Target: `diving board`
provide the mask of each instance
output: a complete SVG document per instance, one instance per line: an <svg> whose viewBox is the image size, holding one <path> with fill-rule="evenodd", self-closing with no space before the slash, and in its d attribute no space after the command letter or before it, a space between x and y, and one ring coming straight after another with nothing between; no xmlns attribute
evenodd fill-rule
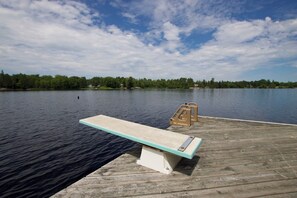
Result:
<svg viewBox="0 0 297 198"><path fill-rule="evenodd" d="M142 144L143 146L141 156L137 163L150 168L167 174L171 173L176 164L179 162L182 157L192 159L202 142L200 138L195 137L173 132L152 127L119 119L103 115L99 115L79 120L80 123L109 133L134 141Z"/></svg>

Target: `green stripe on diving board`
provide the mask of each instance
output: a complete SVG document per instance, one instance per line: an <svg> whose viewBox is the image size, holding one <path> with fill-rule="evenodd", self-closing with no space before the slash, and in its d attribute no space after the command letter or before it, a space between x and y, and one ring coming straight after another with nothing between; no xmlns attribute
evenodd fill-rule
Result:
<svg viewBox="0 0 297 198"><path fill-rule="evenodd" d="M103 127L86 122L82 120L79 120L79 123L95 128L112 134L128 139L145 145L159 149L176 155L190 159L192 159L196 152L200 146L202 142L202 140L200 140L199 144L197 144L194 150L190 155L186 153L163 146L152 142L137 138L133 136L123 134L119 132L108 129L107 129Z"/></svg>

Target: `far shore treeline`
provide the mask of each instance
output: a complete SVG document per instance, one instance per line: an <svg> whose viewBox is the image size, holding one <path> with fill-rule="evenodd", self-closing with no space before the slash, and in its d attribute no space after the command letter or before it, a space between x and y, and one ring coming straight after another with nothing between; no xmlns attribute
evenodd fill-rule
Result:
<svg viewBox="0 0 297 198"><path fill-rule="evenodd" d="M52 76L50 75L42 75L44 76L36 75L17 74L9 75L1 71L0 76L0 90L65 90L88 89L123 89L146 88L159 88L178 89L201 88L297 88L297 82L280 82L267 80L247 81L217 81L213 78L208 81L206 80L202 80L195 81L191 78L167 79L159 79L155 80L143 78L141 79L136 79L132 77L124 78L126 77L94 77L90 79L86 79L85 77L81 77L73 76L69 77L61 75Z"/></svg>

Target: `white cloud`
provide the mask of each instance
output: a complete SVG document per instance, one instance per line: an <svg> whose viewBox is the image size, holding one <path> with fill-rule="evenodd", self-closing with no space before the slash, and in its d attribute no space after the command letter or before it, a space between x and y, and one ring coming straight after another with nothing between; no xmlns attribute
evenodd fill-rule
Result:
<svg viewBox="0 0 297 198"><path fill-rule="evenodd" d="M178 27L173 24L169 22L165 22L163 25L162 32L164 33L164 37L165 41L163 42L161 46L165 49L166 49L170 52L178 52L175 50L179 47L182 47L179 36L180 30Z"/></svg>
<svg viewBox="0 0 297 198"><path fill-rule="evenodd" d="M180 33L188 34L195 30L202 30L204 31L213 30L220 25L225 23L225 22L230 20L226 17L227 13L231 13L231 7L233 11L234 11L238 4L238 2L228 2L226 5L225 1L211 0L207 1L185 0L186 1L174 0L166 0L158 1L144 0L126 3L126 1L119 1L115 6L123 9L125 13L133 13L133 17L142 16L149 18L150 22L150 29L153 30L162 28L165 23L169 22L174 25L180 28Z"/></svg>
<svg viewBox="0 0 297 198"><path fill-rule="evenodd" d="M1 7L0 12L1 24L0 22L1 29L0 48L1 52L0 57L1 65L10 71L16 73L18 72L31 73L81 75L99 75L126 76L130 75L137 76L148 76L152 77L156 76L155 71L160 71L160 74L166 70L166 65L156 60L160 57L166 57L163 50L143 44L132 32L125 32L114 26L108 26L103 29L93 26L89 26L80 20L80 12L72 12L71 17L66 13L62 14L64 20L60 20L50 15L52 13L41 8L41 13L35 12L32 15L32 9L38 7L34 5L29 5L27 9L18 10L9 8ZM56 4L58 10L63 10L63 6L73 6L67 1L65 5L58 2L51 2ZM73 26L68 23L74 19L77 25ZM48 22L44 21L42 15L47 15ZM38 5L41 7L47 7L47 5ZM37 3L44 3L42 1Z"/></svg>
<svg viewBox="0 0 297 198"><path fill-rule="evenodd" d="M296 52L297 41L292 37L297 35L296 33L297 27L293 26L297 21L297 19L279 22L275 22L265 19L267 20L261 20L238 22L234 22L220 26L214 35L216 39L203 45L200 49L191 52L188 56L192 59L195 57L201 57L195 60L198 62L196 63L207 66L207 72L215 72L212 74L210 73L206 74L210 76L212 75L225 78L224 76L228 76L232 78L236 78L245 72L260 68L272 68L276 66L287 66L296 64L297 50ZM216 72L222 73L219 75L215 75ZM287 36L279 36L280 34Z"/></svg>
<svg viewBox="0 0 297 198"><path fill-rule="evenodd" d="M163 24L163 26L164 38L169 41L179 41L179 31L178 27L173 24L169 22L167 22Z"/></svg>
<svg viewBox="0 0 297 198"><path fill-rule="evenodd" d="M122 30L115 25L99 27L92 24L92 20L100 15L92 12L87 6L81 3L69 1L19 1L23 3L18 5L17 1L0 1L0 67L6 72L19 73L17 72L30 73L76 75L89 76L127 76L157 78L178 78L182 76L191 77L197 79L210 78L234 80L239 78L244 72L263 67L283 66L281 59L290 60L289 64L296 67L297 47L297 19L293 19L281 21L274 21L270 19L247 21L225 21L221 25L212 17L208 18L217 27L214 34L214 38L197 49L190 49L188 54L180 54L176 49L182 47L180 35L197 27L194 19L184 28L169 20L160 22L160 29L144 33L152 37L162 37L162 32L165 39L160 42L151 44L143 42L142 35L137 35L132 32ZM156 16L164 16L164 20L169 19L173 16L179 16L179 4L172 7L167 14L162 15L162 11L166 11L167 2L156 12ZM190 1L185 7L192 7L194 2Z"/></svg>
<svg viewBox="0 0 297 198"><path fill-rule="evenodd" d="M258 21L254 23L245 21L237 21L237 22L225 24L219 27L218 30L215 34L215 38L220 42L228 42L228 43L232 42L239 43L249 41L256 38L256 37L261 36L264 30L263 22Z"/></svg>
<svg viewBox="0 0 297 198"><path fill-rule="evenodd" d="M130 13L126 12L122 13L122 16L128 18L130 22L136 24L138 21L136 16Z"/></svg>

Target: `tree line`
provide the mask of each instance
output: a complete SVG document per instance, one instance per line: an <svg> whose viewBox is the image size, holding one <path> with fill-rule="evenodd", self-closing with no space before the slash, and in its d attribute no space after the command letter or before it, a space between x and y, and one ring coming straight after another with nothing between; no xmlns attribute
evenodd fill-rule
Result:
<svg viewBox="0 0 297 198"><path fill-rule="evenodd" d="M140 79L136 79L132 77L124 78L126 77L94 77L90 79L86 79L85 77L56 75L55 76L47 75L39 76L41 75L12 74L14 75L5 74L2 70L0 76L0 89L11 89L15 90L19 89L23 90L32 89L63 90L88 89L122 89L145 88L161 88L176 89L203 88L297 88L297 82L281 82L266 80L264 79L256 81L215 81L213 77L211 80L201 80L195 81L191 78L167 79L159 79L155 80L144 78Z"/></svg>
<svg viewBox="0 0 297 198"><path fill-rule="evenodd" d="M253 81L215 81L213 77L210 81L202 80L204 81L197 81L196 83L202 88L297 88L297 82L280 82L272 80L273 81L264 79Z"/></svg>
<svg viewBox="0 0 297 198"><path fill-rule="evenodd" d="M22 90L31 89L53 89L57 90L74 89L79 89L87 87L87 79L84 77L80 77L74 76L70 77L59 75L54 76L46 75L42 76L36 75L16 74L12 75L6 74L2 71L1 70L0 79L0 88L15 89L24 89Z"/></svg>

